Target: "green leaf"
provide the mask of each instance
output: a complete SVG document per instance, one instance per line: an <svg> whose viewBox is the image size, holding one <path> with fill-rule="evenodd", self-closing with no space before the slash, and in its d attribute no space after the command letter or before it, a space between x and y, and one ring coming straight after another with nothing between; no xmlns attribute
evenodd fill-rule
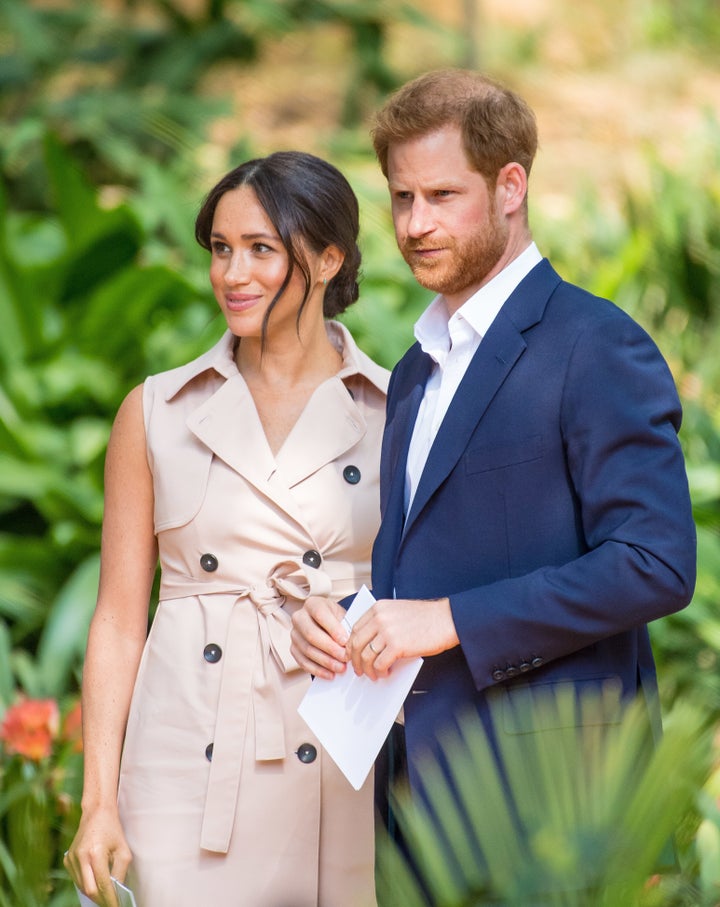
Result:
<svg viewBox="0 0 720 907"><path fill-rule="evenodd" d="M0 711L9 706L13 699L15 689L13 676L10 668L11 648L12 650L10 635L5 621L0 619Z"/></svg>
<svg viewBox="0 0 720 907"><path fill-rule="evenodd" d="M121 362L127 367L134 365L137 373L144 367L142 338L149 333L148 329L165 320L175 320L175 312L196 297L195 293L183 279L163 265L144 268L128 268L116 273L99 287L89 300L77 327L78 342L88 351L102 348L104 357L111 361Z"/></svg>
<svg viewBox="0 0 720 907"><path fill-rule="evenodd" d="M88 629L96 601L99 577L100 554L93 554L84 561L69 578L50 607L47 620L37 650L38 681L46 695L58 697L63 693L73 668L81 664L85 649Z"/></svg>
<svg viewBox="0 0 720 907"><path fill-rule="evenodd" d="M95 191L79 167L56 136L49 132L45 135L45 160L53 195L54 205L67 236L71 239L76 247L94 241L97 231L103 220L103 214L98 205Z"/></svg>

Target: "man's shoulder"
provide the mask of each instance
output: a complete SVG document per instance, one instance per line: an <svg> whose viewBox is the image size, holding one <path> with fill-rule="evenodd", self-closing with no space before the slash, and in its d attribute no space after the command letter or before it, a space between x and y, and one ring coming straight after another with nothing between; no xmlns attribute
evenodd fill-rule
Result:
<svg viewBox="0 0 720 907"><path fill-rule="evenodd" d="M632 316L610 299L587 288L571 282L561 277L555 288L550 300L551 307L562 310L562 317L586 321L614 319L633 322Z"/></svg>

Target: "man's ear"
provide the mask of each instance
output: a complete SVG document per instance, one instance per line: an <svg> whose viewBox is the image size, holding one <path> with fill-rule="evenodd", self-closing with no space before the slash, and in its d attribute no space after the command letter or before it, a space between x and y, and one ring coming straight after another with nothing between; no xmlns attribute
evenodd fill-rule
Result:
<svg viewBox="0 0 720 907"><path fill-rule="evenodd" d="M523 166L516 162L510 162L500 170L496 185L496 196L504 214L511 214L521 208L525 200L527 192L527 175Z"/></svg>

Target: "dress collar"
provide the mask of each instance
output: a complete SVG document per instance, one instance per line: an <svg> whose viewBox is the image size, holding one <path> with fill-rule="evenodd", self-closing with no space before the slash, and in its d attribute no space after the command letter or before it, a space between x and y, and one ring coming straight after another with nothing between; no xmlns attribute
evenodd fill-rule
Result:
<svg viewBox="0 0 720 907"><path fill-rule="evenodd" d="M206 372L213 371L228 379L238 374L237 366L234 358L236 338L228 329L213 347L192 361L169 372L166 385L165 400L169 401L184 389L187 385ZM343 365L336 376L344 380L356 375L362 376L382 392L386 393L390 373L376 363L360 350L348 329L338 321L326 321L326 328L330 340L343 357Z"/></svg>

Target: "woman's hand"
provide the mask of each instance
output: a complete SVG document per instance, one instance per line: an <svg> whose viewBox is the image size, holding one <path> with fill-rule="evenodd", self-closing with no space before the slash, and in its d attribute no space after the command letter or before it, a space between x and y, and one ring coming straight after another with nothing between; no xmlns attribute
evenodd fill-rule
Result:
<svg viewBox="0 0 720 907"><path fill-rule="evenodd" d="M131 853L124 835L116 808L99 808L89 812L84 812L76 835L64 859L65 866L76 886L101 907L119 907L111 876L123 882L131 859Z"/></svg>
<svg viewBox="0 0 720 907"><path fill-rule="evenodd" d="M293 626L291 636L291 653L301 667L307 672L325 679L332 679L336 674L345 672L348 657L345 647L348 638L348 634L342 621L346 612L338 603L327 597L309 596L301 608L292 614Z"/></svg>

